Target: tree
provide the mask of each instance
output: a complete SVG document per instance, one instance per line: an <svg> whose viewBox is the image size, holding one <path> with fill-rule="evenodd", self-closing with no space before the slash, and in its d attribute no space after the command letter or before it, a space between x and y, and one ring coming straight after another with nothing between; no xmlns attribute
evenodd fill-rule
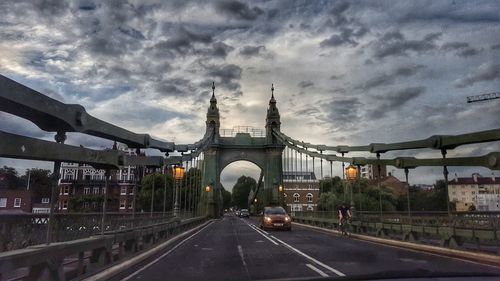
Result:
<svg viewBox="0 0 500 281"><path fill-rule="evenodd" d="M343 185L342 180L340 177L336 176L335 177L328 179L320 180L319 185L320 183L320 192L323 193L330 192L334 192L335 194L339 194L343 192Z"/></svg>
<svg viewBox="0 0 500 281"><path fill-rule="evenodd" d="M21 176L20 180L23 184L23 186L27 186L29 181L29 189L31 190L33 202L36 203L40 203L43 198L50 198L51 192L51 170L37 169L35 168L27 170L25 175Z"/></svg>
<svg viewBox="0 0 500 281"><path fill-rule="evenodd" d="M342 202L341 198L337 197L339 196L333 192L328 192L324 193L321 193L319 198L318 201L318 210L323 211L333 211L337 209L337 208Z"/></svg>
<svg viewBox="0 0 500 281"><path fill-rule="evenodd" d="M248 208L248 197L251 190L255 191L257 184L255 179L242 175L237 181L233 188L232 193L232 200L234 204L240 208Z"/></svg>
<svg viewBox="0 0 500 281"><path fill-rule="evenodd" d="M19 179L17 171L14 168L6 166L3 166L3 168L0 168L0 189L22 189L23 187Z"/></svg>
<svg viewBox="0 0 500 281"><path fill-rule="evenodd" d="M223 202L223 208L226 209L230 208L232 204L232 196L231 192L228 191L223 188L225 187L221 187Z"/></svg>
<svg viewBox="0 0 500 281"><path fill-rule="evenodd" d="M173 179L172 175L156 174L150 174L142 177L141 187L137 197L137 209L147 212L151 211L151 198L153 190L153 183L154 181L153 209L154 212L158 212L163 211L164 204L165 180L165 176L167 179L166 202L165 201L166 210L171 210L173 205Z"/></svg>

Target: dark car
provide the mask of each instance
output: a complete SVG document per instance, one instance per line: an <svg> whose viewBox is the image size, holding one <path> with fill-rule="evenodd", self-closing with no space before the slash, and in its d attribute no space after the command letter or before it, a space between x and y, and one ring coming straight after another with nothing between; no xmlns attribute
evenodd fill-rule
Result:
<svg viewBox="0 0 500 281"><path fill-rule="evenodd" d="M291 229L291 219L286 212L285 208L279 207L265 207L260 221L260 228L265 229L282 229L290 231Z"/></svg>
<svg viewBox="0 0 500 281"><path fill-rule="evenodd" d="M248 218L250 215L248 209L241 209L240 214L239 216L242 217L244 217Z"/></svg>

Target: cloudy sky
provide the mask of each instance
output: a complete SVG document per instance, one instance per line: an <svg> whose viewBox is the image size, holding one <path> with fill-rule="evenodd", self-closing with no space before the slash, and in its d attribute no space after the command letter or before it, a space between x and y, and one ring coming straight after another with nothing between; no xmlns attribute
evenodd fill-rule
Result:
<svg viewBox="0 0 500 281"><path fill-rule="evenodd" d="M192 143L202 137L212 81L216 83L216 93L221 114L221 127L248 126L263 128L272 82L282 119L282 131L291 137L313 143L358 145L374 142L394 142L427 137L436 134L454 134L499 128L500 100L473 104L466 104L466 96L500 91L500 3L496 1L235 1L25 1L14 0L0 2L0 73L63 102L81 104L94 116L136 132L145 133L177 143ZM1 112L0 130L46 139L54 138L30 123ZM242 173L258 176L257 168L249 164L235 163L223 173L225 187ZM97 148L110 145L109 141L71 134L67 143ZM441 173L440 169L420 168L410 174L410 182L431 182ZM480 155L500 148L498 144L465 147L450 155ZM31 165L48 167L48 163L0 159L0 165L14 166L21 170ZM419 157L440 157L437 151L412 151L403 153L389 153L383 157L411 155ZM451 170L465 176L476 170L488 175L490 170L473 168ZM334 173L340 173L340 165L336 164Z"/></svg>

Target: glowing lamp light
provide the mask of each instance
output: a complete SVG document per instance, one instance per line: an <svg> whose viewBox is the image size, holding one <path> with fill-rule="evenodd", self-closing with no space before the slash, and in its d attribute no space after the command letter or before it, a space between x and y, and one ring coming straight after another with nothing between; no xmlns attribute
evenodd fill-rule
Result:
<svg viewBox="0 0 500 281"><path fill-rule="evenodd" d="M185 171L184 167L180 166L175 166L173 170L173 172L175 180L179 180L183 179L184 175L184 169Z"/></svg>
<svg viewBox="0 0 500 281"><path fill-rule="evenodd" d="M205 192L210 192L211 188L210 185L206 185L208 186L205 186Z"/></svg>
<svg viewBox="0 0 500 281"><path fill-rule="evenodd" d="M254 202L257 202L257 198L256 199L255 197Z"/></svg>
<svg viewBox="0 0 500 281"><path fill-rule="evenodd" d="M281 185L279 185L278 190L279 192L283 192L284 190L283 186Z"/></svg>
<svg viewBox="0 0 500 281"><path fill-rule="evenodd" d="M352 182L356 180L357 176L357 169L354 165L350 164L345 170L346 177L348 181Z"/></svg>

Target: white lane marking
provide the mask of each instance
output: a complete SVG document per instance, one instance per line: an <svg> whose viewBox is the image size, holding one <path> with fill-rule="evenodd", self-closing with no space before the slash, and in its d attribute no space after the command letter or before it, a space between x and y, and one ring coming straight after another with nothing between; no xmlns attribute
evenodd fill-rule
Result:
<svg viewBox="0 0 500 281"><path fill-rule="evenodd" d="M261 231L251 225L245 222L248 226L264 237L271 242L276 245L280 245L278 243L273 240L263 233L259 232Z"/></svg>
<svg viewBox="0 0 500 281"><path fill-rule="evenodd" d="M295 248L281 240L271 235L272 238L281 243L285 246L306 258L321 266L330 271L333 272L339 276L345 276L345 274L321 262L310 256Z"/></svg>
<svg viewBox="0 0 500 281"><path fill-rule="evenodd" d="M242 262L245 267L247 266L244 258L243 251L241 245L238 245L237 248L238 248L238 252L241 258Z"/></svg>
<svg viewBox="0 0 500 281"><path fill-rule="evenodd" d="M307 268L308 267L319 274L323 277L327 277L330 276L319 269L310 264L306 264Z"/></svg>
<svg viewBox="0 0 500 281"><path fill-rule="evenodd" d="M189 240L196 235L212 224L214 222L211 222L190 236L180 242L171 249L154 260L147 264L130 275L121 281L125 281L129 280L141 272L154 264L163 258L168 255L184 243Z"/></svg>

